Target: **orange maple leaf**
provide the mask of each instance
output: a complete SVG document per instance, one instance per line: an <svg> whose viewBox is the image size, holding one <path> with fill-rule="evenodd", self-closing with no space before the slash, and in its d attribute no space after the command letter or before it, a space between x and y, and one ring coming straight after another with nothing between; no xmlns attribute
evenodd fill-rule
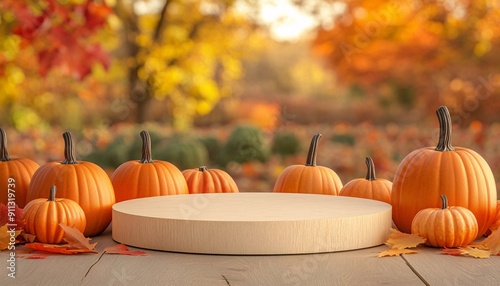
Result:
<svg viewBox="0 0 500 286"><path fill-rule="evenodd" d="M393 228L391 228L391 232L385 244L391 247L391 248L402 249L417 247L420 244L425 243L426 239L414 234L409 234L401 232Z"/></svg>
<svg viewBox="0 0 500 286"><path fill-rule="evenodd" d="M82 233L82 232L75 227L70 227L60 223L59 226L65 231L65 235L63 239L72 247L70 248L80 248L84 249L93 250L97 244L97 242L93 244L88 243L92 239L86 238Z"/></svg>
<svg viewBox="0 0 500 286"><path fill-rule="evenodd" d="M63 239L68 243L66 244L53 244L37 243L39 242L25 244L26 247L37 250L42 251L54 253L65 254L92 253L98 253L94 249L97 243L91 244L88 242L92 239L86 237L75 227L69 227L63 224L59 224L63 229L65 231L65 235Z"/></svg>
<svg viewBox="0 0 500 286"><path fill-rule="evenodd" d="M485 250L468 246L464 247L459 247L460 251L465 255L471 256L477 258L489 258L491 254L490 250Z"/></svg>
<svg viewBox="0 0 500 286"><path fill-rule="evenodd" d="M111 254L129 255L132 256L143 256L150 255L143 251L131 251L126 245L122 244L118 244L116 245L104 248L104 253Z"/></svg>

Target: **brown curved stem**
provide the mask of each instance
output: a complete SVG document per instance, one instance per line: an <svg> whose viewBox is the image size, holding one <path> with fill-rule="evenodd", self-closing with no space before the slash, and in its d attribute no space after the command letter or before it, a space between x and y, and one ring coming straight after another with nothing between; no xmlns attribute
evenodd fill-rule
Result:
<svg viewBox="0 0 500 286"><path fill-rule="evenodd" d="M143 144L142 145L142 157L140 161L142 163L153 163L152 157L151 144L151 139L149 134L148 131L142 130L144 131L141 131L140 135L142 139Z"/></svg>
<svg viewBox="0 0 500 286"><path fill-rule="evenodd" d="M199 171L203 172L208 170L206 166L201 166L200 168L199 166Z"/></svg>
<svg viewBox="0 0 500 286"><path fill-rule="evenodd" d="M50 191L48 201L55 201L56 195L56 186L54 185L52 185L50 189Z"/></svg>
<svg viewBox="0 0 500 286"><path fill-rule="evenodd" d="M446 106L442 106L436 110L438 118L440 129L438 143L435 149L437 151L452 151L456 149L451 145L452 123L450 114Z"/></svg>
<svg viewBox="0 0 500 286"><path fill-rule="evenodd" d="M442 195L440 196L441 198L442 204L441 209L446 209L448 206L448 200L446 196L447 195Z"/></svg>
<svg viewBox="0 0 500 286"><path fill-rule="evenodd" d="M376 180L375 169L374 163L371 157L367 157L366 156L365 161L367 168L366 180Z"/></svg>
<svg viewBox="0 0 500 286"><path fill-rule="evenodd" d="M7 139L5 131L1 128L0 129L0 161L4 162L6 161L10 161L11 159L9 156L7 149Z"/></svg>
<svg viewBox="0 0 500 286"><path fill-rule="evenodd" d="M73 145L72 137L70 132L64 132L63 135L65 145L64 154L65 160L60 163L65 164L78 164L77 159L76 161L75 151Z"/></svg>
<svg viewBox="0 0 500 286"><path fill-rule="evenodd" d="M317 154L317 146L320 139L322 135L319 133L318 133L314 135L311 141L306 162L305 166L316 166Z"/></svg>

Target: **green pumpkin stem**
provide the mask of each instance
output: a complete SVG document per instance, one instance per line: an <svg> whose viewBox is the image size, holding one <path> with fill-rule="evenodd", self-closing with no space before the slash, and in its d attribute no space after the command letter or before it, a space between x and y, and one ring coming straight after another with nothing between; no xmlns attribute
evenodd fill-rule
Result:
<svg viewBox="0 0 500 286"><path fill-rule="evenodd" d="M369 181L376 180L375 169L374 163L371 157L367 157L366 156L365 161L367 168L366 180L371 180Z"/></svg>
<svg viewBox="0 0 500 286"><path fill-rule="evenodd" d="M64 154L65 160L60 163L65 164L78 164L77 160L76 159L75 150L74 150L72 137L70 132L64 132L63 135L65 145Z"/></svg>
<svg viewBox="0 0 500 286"><path fill-rule="evenodd" d="M55 201L56 195L56 186L54 185L52 185L50 189L50 191L48 201Z"/></svg>
<svg viewBox="0 0 500 286"><path fill-rule="evenodd" d="M7 139L5 131L1 128L0 129L0 161L4 162L9 161L12 159L9 156L7 149Z"/></svg>
<svg viewBox="0 0 500 286"><path fill-rule="evenodd" d="M317 146L320 139L322 135L319 133L318 133L314 135L311 141L306 162L305 166L316 166L317 156Z"/></svg>
<svg viewBox="0 0 500 286"><path fill-rule="evenodd" d="M198 170L201 172L207 171L207 167L205 166L201 166L201 168L200 166Z"/></svg>
<svg viewBox="0 0 500 286"><path fill-rule="evenodd" d="M442 195L440 196L441 198L442 204L441 209L445 209L448 208L448 200L446 195Z"/></svg>
<svg viewBox="0 0 500 286"><path fill-rule="evenodd" d="M451 145L452 126L452 122L450 114L446 106L442 106L436 110L438 118L440 129L438 143L435 149L437 151L452 151L456 149Z"/></svg>
<svg viewBox="0 0 500 286"><path fill-rule="evenodd" d="M140 135L142 139L143 144L142 145L142 157L140 161L142 163L153 163L152 156L151 139L149 134L148 131L142 130L144 131L141 131Z"/></svg>

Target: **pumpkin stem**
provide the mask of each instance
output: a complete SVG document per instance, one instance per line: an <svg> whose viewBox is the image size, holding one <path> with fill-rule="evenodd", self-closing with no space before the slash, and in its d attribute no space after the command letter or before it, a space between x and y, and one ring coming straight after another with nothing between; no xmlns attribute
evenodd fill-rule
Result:
<svg viewBox="0 0 500 286"><path fill-rule="evenodd" d="M142 157L140 161L142 163L153 163L152 157L151 144L151 139L149 134L148 131L144 130L142 131L141 131L140 135L142 139L143 144L142 145Z"/></svg>
<svg viewBox="0 0 500 286"><path fill-rule="evenodd" d="M6 146L7 144L7 139L5 131L1 128L0 129L0 161L4 162L6 161L10 161L11 159L9 156Z"/></svg>
<svg viewBox="0 0 500 286"><path fill-rule="evenodd" d="M366 156L365 161L367 168L366 180L371 180L369 181L376 180L375 169L374 163L371 157L367 157Z"/></svg>
<svg viewBox="0 0 500 286"><path fill-rule="evenodd" d="M60 163L63 164L78 164L77 159L76 161L75 151L73 147L73 143L71 133L69 132L64 132L63 135L65 145L64 154L65 160Z"/></svg>
<svg viewBox="0 0 500 286"><path fill-rule="evenodd" d="M48 201L55 201L56 195L56 186L54 185L52 185L50 189L50 191Z"/></svg>
<svg viewBox="0 0 500 286"><path fill-rule="evenodd" d="M438 143L435 149L437 151L452 151L456 149L451 145L452 123L450 114L446 106L442 106L436 110L437 114L440 128Z"/></svg>
<svg viewBox="0 0 500 286"><path fill-rule="evenodd" d="M207 171L207 167L205 166L201 166L201 168L200 166L198 170L202 172Z"/></svg>
<svg viewBox="0 0 500 286"><path fill-rule="evenodd" d="M448 200L446 196L447 195L442 195L440 196L441 198L442 204L441 209L446 209L448 206Z"/></svg>
<svg viewBox="0 0 500 286"><path fill-rule="evenodd" d="M317 147L319 140L320 139L322 135L319 133L318 133L314 135L311 141L306 162L305 166L316 166L317 152Z"/></svg>

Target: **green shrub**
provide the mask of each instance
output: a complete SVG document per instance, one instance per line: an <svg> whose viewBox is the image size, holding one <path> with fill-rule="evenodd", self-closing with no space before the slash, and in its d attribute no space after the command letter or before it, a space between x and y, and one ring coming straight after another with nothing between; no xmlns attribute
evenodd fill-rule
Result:
<svg viewBox="0 0 500 286"><path fill-rule="evenodd" d="M223 148L218 160L223 166L232 161L239 163L244 163L253 161L266 162L269 156L269 151L265 141L263 132L259 128L249 125L242 125L235 128L231 133Z"/></svg>
<svg viewBox="0 0 500 286"><path fill-rule="evenodd" d="M208 153L204 145L197 139L187 135L174 135L165 142L165 144L159 144L157 148L153 147L153 153L157 159L167 161L173 164L182 170L199 167L208 163Z"/></svg>
<svg viewBox="0 0 500 286"><path fill-rule="evenodd" d="M294 132L285 131L283 132L275 133L271 147L271 153L279 155L283 158L289 156L295 155L301 152L302 147L299 139Z"/></svg>

